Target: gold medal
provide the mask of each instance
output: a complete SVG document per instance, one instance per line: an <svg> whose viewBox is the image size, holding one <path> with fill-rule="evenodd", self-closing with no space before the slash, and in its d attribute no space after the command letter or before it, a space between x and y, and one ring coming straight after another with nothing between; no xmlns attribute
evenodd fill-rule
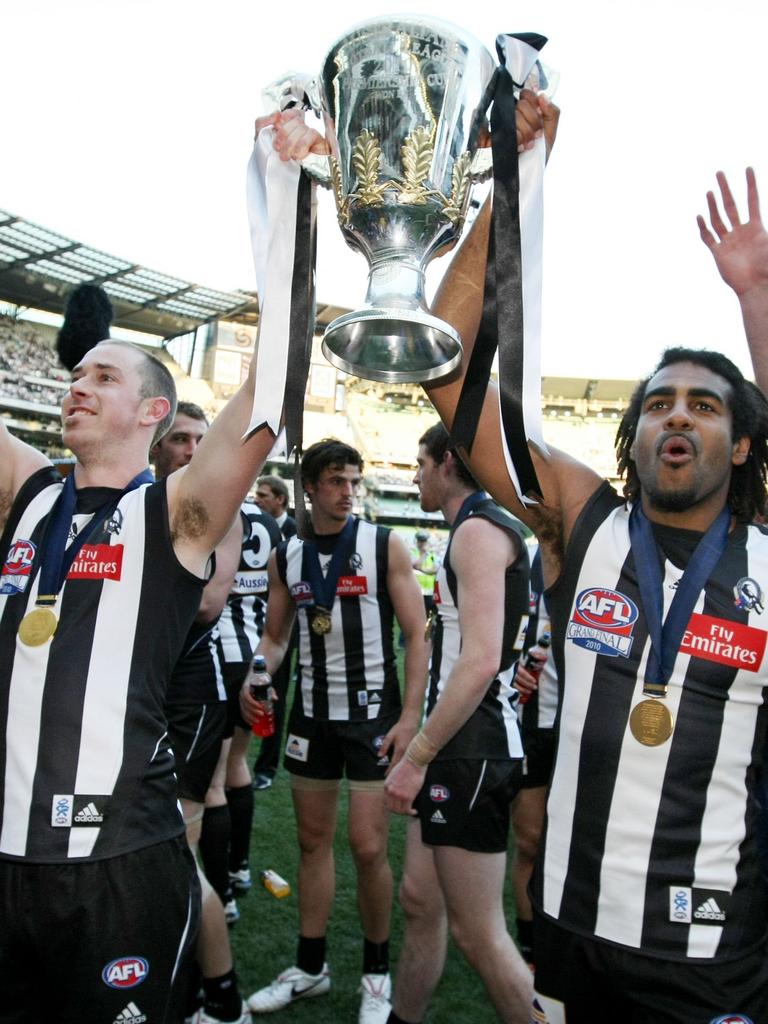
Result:
<svg viewBox="0 0 768 1024"><path fill-rule="evenodd" d="M332 621L330 612L323 608L316 606L311 617L311 628L316 635L321 636L328 634L331 630L332 626Z"/></svg>
<svg viewBox="0 0 768 1024"><path fill-rule="evenodd" d="M629 720L630 729L635 739L642 744L648 746L658 746L666 742L672 734L674 724L673 717L668 707L663 701L656 698L650 698L642 701L632 709Z"/></svg>
<svg viewBox="0 0 768 1024"><path fill-rule="evenodd" d="M52 638L57 628L58 620L53 608L37 606L33 610L26 613L19 626L18 635L23 644L33 647L40 646Z"/></svg>

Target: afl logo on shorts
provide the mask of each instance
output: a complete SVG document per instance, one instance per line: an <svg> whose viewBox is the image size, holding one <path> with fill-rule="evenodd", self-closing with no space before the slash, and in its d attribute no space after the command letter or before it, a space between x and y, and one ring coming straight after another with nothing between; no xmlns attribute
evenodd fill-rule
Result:
<svg viewBox="0 0 768 1024"><path fill-rule="evenodd" d="M146 978L149 972L149 964L144 958L131 956L114 960L105 966L102 972L102 979L110 988L121 989L132 988L142 983Z"/></svg>
<svg viewBox="0 0 768 1024"><path fill-rule="evenodd" d="M450 792L448 788L441 784L435 784L430 787L430 799L434 802L440 803L445 802L450 799Z"/></svg>
<svg viewBox="0 0 768 1024"><path fill-rule="evenodd" d="M714 1018L709 1024L753 1024L752 1019L744 1015L738 1014L733 1015L725 1015Z"/></svg>
<svg viewBox="0 0 768 1024"><path fill-rule="evenodd" d="M10 549L0 577L0 594L9 595L24 592L28 584L36 551L36 547L31 541L20 539L13 543Z"/></svg>

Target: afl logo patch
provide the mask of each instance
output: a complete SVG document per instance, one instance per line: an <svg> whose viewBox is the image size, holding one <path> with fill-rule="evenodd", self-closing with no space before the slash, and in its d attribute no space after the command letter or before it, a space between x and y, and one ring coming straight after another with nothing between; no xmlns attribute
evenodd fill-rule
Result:
<svg viewBox="0 0 768 1024"><path fill-rule="evenodd" d="M571 619L565 636L577 645L598 654L628 657L631 649L634 625L638 617L638 609L632 600L619 592L606 588L589 588L580 592L576 599Z"/></svg>
<svg viewBox="0 0 768 1024"><path fill-rule="evenodd" d="M36 547L31 541L20 539L12 544L2 570L2 574L0 578L0 594L9 595L23 592L28 584L36 551Z"/></svg>
<svg viewBox="0 0 768 1024"><path fill-rule="evenodd" d="M129 956L116 959L107 964L102 971L102 979L110 988L121 989L132 988L142 983L150 971L148 961L141 957Z"/></svg>
<svg viewBox="0 0 768 1024"><path fill-rule="evenodd" d="M430 799L434 802L440 803L445 802L450 799L450 792L448 788L441 784L433 784L430 788Z"/></svg>
<svg viewBox="0 0 768 1024"><path fill-rule="evenodd" d="M752 1019L742 1014L729 1014L713 1018L710 1024L753 1024Z"/></svg>
<svg viewBox="0 0 768 1024"><path fill-rule="evenodd" d="M300 607L314 605L314 597L311 586L307 581L300 581L290 586L290 595L295 604Z"/></svg>

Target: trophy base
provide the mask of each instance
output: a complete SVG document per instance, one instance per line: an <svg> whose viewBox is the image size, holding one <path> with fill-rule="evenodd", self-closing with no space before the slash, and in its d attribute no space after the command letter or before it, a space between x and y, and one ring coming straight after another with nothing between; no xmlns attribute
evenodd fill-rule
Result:
<svg viewBox="0 0 768 1024"><path fill-rule="evenodd" d="M397 308L367 308L337 317L325 330L322 346L324 355L332 365L355 376L383 383L426 383L449 374L460 364L462 353L460 336L449 324L419 309Z"/></svg>

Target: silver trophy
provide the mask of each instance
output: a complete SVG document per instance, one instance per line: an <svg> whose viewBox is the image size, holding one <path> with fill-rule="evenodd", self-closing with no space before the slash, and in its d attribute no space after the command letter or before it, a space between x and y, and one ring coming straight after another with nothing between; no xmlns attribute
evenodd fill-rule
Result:
<svg viewBox="0 0 768 1024"><path fill-rule="evenodd" d="M431 381L451 372L461 361L461 342L456 330L427 311L425 300L425 269L430 260L459 239L473 179L488 173L490 150L475 152L475 113L495 67L490 53L469 35L442 21L409 16L368 20L337 41L325 59L320 84L321 101L331 152L328 175L335 194L339 222L348 245L364 254L370 266L365 306L334 320L324 333L323 350L329 361L342 370L372 380L395 383Z"/></svg>

